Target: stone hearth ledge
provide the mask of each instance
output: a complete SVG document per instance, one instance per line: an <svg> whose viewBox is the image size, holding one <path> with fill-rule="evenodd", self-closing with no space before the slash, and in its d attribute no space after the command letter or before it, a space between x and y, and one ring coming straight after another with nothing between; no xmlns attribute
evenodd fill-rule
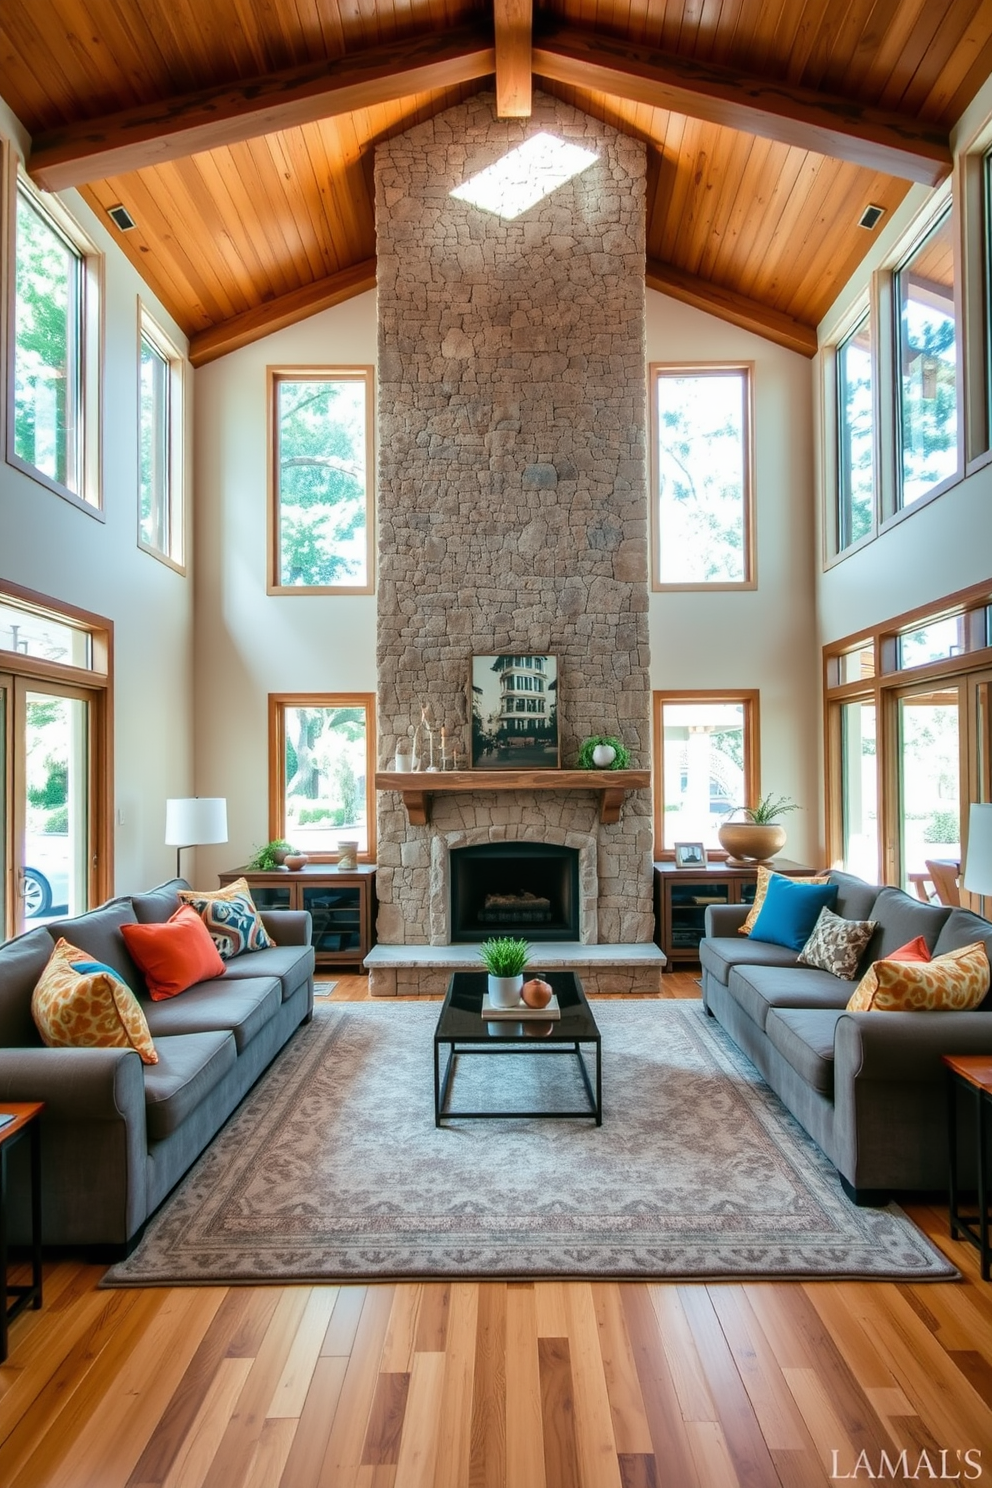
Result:
<svg viewBox="0 0 992 1488"><path fill-rule="evenodd" d="M534 945L534 968L542 970L573 970L578 974L587 994L658 993L661 989L661 975L667 959L654 943L604 944L591 945L574 942L543 942ZM467 944L440 946L378 944L368 953L363 964L369 971L371 996L377 997L445 994L453 970L480 970L477 945Z"/></svg>

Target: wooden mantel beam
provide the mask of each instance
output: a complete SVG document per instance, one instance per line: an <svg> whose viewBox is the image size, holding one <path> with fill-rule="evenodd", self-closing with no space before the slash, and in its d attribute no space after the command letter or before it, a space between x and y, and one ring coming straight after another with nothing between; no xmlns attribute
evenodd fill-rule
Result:
<svg viewBox="0 0 992 1488"><path fill-rule="evenodd" d="M534 38L533 72L556 82L605 93L711 122L931 186L936 185L950 173L952 162L948 133L932 124L779 81L748 77L728 68L565 25L551 23Z"/></svg>
<svg viewBox="0 0 992 1488"><path fill-rule="evenodd" d="M213 87L46 132L34 138L28 169L36 183L50 192L110 177L332 116L484 77L495 71L495 53L490 34L478 27L431 32L331 60L305 64L255 79Z"/></svg>
<svg viewBox="0 0 992 1488"><path fill-rule="evenodd" d="M529 118L532 111L532 0L494 0L496 84L497 113L499 117Z"/></svg>
<svg viewBox="0 0 992 1488"><path fill-rule="evenodd" d="M810 358L817 354L816 328L739 293L719 286L676 267L656 260L648 259L646 265L646 282L647 286Z"/></svg>

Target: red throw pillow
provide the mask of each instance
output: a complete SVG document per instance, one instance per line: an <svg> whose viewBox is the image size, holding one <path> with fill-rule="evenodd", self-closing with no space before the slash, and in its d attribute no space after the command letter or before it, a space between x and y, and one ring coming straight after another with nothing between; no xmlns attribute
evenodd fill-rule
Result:
<svg viewBox="0 0 992 1488"><path fill-rule="evenodd" d="M887 955L884 959L888 961L923 963L928 963L932 960L925 938L918 936L911 941Z"/></svg>
<svg viewBox="0 0 992 1488"><path fill-rule="evenodd" d="M138 925L124 924L121 928L128 950L145 977L152 1000L167 1000L203 980L225 974L225 965L210 934L198 913L185 904L167 922Z"/></svg>

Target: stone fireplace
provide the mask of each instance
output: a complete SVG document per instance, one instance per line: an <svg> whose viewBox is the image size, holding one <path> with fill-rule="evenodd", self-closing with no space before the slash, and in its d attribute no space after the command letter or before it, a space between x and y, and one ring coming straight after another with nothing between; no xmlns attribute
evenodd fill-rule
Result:
<svg viewBox="0 0 992 1488"><path fill-rule="evenodd" d="M426 702L465 755L468 744L468 685L472 655L533 652L557 657L561 764L571 767L584 736L617 733L640 768L649 766L650 697L648 639L644 225L645 146L562 102L537 93L531 120L497 119L492 95L479 95L378 146L376 154L378 321L378 728L380 768L388 768ZM398 793L383 791L378 803L378 940L382 947L450 946L452 852L468 846L514 842L569 848L575 856L573 939L589 946L647 945L653 935L650 800L648 791L629 793L617 823L602 824L594 791L436 793L428 822L412 826ZM450 197L450 191L540 129L597 154L589 169L511 221Z"/></svg>

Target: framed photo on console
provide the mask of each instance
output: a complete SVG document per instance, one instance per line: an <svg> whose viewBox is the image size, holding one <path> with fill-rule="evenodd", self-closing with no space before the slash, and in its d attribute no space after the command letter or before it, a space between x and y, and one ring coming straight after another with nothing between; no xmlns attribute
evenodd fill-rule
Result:
<svg viewBox="0 0 992 1488"><path fill-rule="evenodd" d="M471 767L478 769L558 769L560 761L557 703L558 669L554 655L473 655L469 683L469 711L471 723Z"/></svg>
<svg viewBox="0 0 992 1488"><path fill-rule="evenodd" d="M674 847L675 868L699 868L707 865L707 853L703 842L675 842Z"/></svg>

